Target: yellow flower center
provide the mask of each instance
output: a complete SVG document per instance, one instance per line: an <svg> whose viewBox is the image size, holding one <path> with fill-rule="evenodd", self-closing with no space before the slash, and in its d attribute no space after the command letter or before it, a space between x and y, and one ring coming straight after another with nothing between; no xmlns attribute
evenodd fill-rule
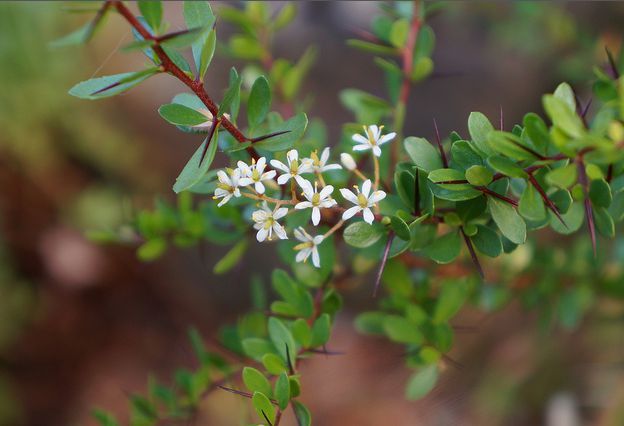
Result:
<svg viewBox="0 0 624 426"><path fill-rule="evenodd" d="M226 191L231 192L233 191L233 187L227 184L223 183L219 183L218 182L217 187Z"/></svg>
<svg viewBox="0 0 624 426"><path fill-rule="evenodd" d="M290 164L290 171L292 175L297 174L299 166L298 161L299 160L293 160Z"/></svg>
<svg viewBox="0 0 624 426"><path fill-rule="evenodd" d="M357 197L358 203L360 207L364 208L368 207L368 199L361 193L359 193Z"/></svg>
<svg viewBox="0 0 624 426"><path fill-rule="evenodd" d="M257 181L259 181L261 177L261 176L257 169L255 167L252 171L252 180Z"/></svg>
<svg viewBox="0 0 624 426"><path fill-rule="evenodd" d="M311 153L311 158L315 167L320 167L320 160L317 154L317 152L316 150Z"/></svg>
<svg viewBox="0 0 624 426"><path fill-rule="evenodd" d="M314 193L314 194L311 201L314 206L318 206L320 203L320 194L318 193Z"/></svg>
<svg viewBox="0 0 624 426"><path fill-rule="evenodd" d="M294 247L294 250L301 250L307 248L311 248L313 245L313 243L311 242L302 242Z"/></svg>

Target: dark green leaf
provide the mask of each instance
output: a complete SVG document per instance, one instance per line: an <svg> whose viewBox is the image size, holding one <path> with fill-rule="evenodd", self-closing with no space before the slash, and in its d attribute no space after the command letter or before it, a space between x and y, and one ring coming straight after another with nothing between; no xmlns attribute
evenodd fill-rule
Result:
<svg viewBox="0 0 624 426"><path fill-rule="evenodd" d="M363 248L371 246L379 240L385 233L382 227L376 224L370 225L365 222L356 222L347 226L344 231L343 236L346 243L354 247Z"/></svg>
<svg viewBox="0 0 624 426"><path fill-rule="evenodd" d="M305 132L308 124L308 119L305 113L300 113L275 126L270 128L270 133L288 132L254 143L253 146L259 149L275 152L278 151L283 151L292 148L295 143L301 139Z"/></svg>
<svg viewBox="0 0 624 426"><path fill-rule="evenodd" d="M293 401L293 405L298 424L300 426L311 426L311 415L309 409L305 405L298 401Z"/></svg>
<svg viewBox="0 0 624 426"><path fill-rule="evenodd" d="M503 201L492 197L488 197L488 207L494 221L501 231L503 235L516 244L523 244L526 240L526 225L524 221L516 211L514 207Z"/></svg>
<svg viewBox="0 0 624 426"><path fill-rule="evenodd" d="M477 229L477 233L471 237L471 240L477 250L482 253L490 257L498 257L502 252L502 244L499 235L492 229L483 225L476 225Z"/></svg>
<svg viewBox="0 0 624 426"><path fill-rule="evenodd" d="M437 169L441 169L443 166L440 154L437 149L424 138L408 137L404 141L404 146L406 151L414 163L418 168L427 172L430 172Z"/></svg>
<svg viewBox="0 0 624 426"><path fill-rule="evenodd" d="M205 123L210 119L207 116L196 110L178 103L164 104L158 109L159 115L171 124L182 126L186 126L190 127Z"/></svg>
<svg viewBox="0 0 624 426"><path fill-rule="evenodd" d="M187 163L177 178L173 187L174 193L180 193L181 191L190 190L195 185L201 182L202 178L207 172L215 156L218 144L217 143L217 133L216 130L212 142L205 139L201 146L197 149L191 158ZM201 159L206 144L210 143L203 161Z"/></svg>
<svg viewBox="0 0 624 426"><path fill-rule="evenodd" d="M477 149L487 155L492 155L495 153L488 143L489 134L494 130L494 128L486 116L479 112L471 112L468 121L468 127L470 135Z"/></svg>
<svg viewBox="0 0 624 426"><path fill-rule="evenodd" d="M276 381L275 386L275 397L277 401L278 405L281 410L285 410L290 402L290 382L288 377L286 373L282 372Z"/></svg>
<svg viewBox="0 0 624 426"><path fill-rule="evenodd" d="M69 90L69 94L78 98L94 100L117 95L130 89L160 71L158 67L142 70L144 71L125 73L95 78L81 82L77 84Z"/></svg>
<svg viewBox="0 0 624 426"><path fill-rule="evenodd" d="M263 122L270 109L271 101L271 92L268 81L264 76L260 76L256 80L253 85L250 92L247 111L248 115L249 126L254 127Z"/></svg>
<svg viewBox="0 0 624 426"><path fill-rule="evenodd" d="M527 183L526 187L519 201L518 211L522 216L531 221L543 221L546 217L546 211L543 199L533 185L529 183Z"/></svg>
<svg viewBox="0 0 624 426"><path fill-rule="evenodd" d="M459 255L461 248L461 240L458 231L452 231L442 236L437 238L429 245L423 249L423 253L438 263L444 264L452 261Z"/></svg>

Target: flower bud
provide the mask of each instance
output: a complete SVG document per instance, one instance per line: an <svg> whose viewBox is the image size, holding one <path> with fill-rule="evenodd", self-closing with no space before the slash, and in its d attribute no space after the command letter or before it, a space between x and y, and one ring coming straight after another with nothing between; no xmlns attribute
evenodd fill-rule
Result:
<svg viewBox="0 0 624 426"><path fill-rule="evenodd" d="M341 153L340 158L341 162L346 169L350 171L356 170L357 166L357 165L354 159L350 154L346 153Z"/></svg>

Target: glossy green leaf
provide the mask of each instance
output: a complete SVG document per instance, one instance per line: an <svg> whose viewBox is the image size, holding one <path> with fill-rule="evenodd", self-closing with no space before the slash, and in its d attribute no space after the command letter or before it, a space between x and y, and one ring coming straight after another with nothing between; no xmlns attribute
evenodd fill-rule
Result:
<svg viewBox="0 0 624 426"><path fill-rule="evenodd" d="M309 409L305 405L298 401L293 401L293 405L298 424L300 426L311 426L311 415Z"/></svg>
<svg viewBox="0 0 624 426"><path fill-rule="evenodd" d="M379 240L385 233L382 227L377 224L370 225L365 222L354 222L346 227L343 233L343 237L346 243L357 248L363 248L371 246Z"/></svg>
<svg viewBox="0 0 624 426"><path fill-rule="evenodd" d="M488 165L498 172L510 177L519 178L527 178L528 176L526 172L522 168L509 158L498 155L488 157L487 161Z"/></svg>
<svg viewBox="0 0 624 426"><path fill-rule="evenodd" d="M229 250L224 257L219 260L214 266L213 271L217 275L226 273L239 263L242 257L246 251L248 246L248 240L242 239Z"/></svg>
<svg viewBox="0 0 624 426"><path fill-rule="evenodd" d="M173 187L174 193L179 193L186 190L191 190L194 185L199 184L204 176L208 171L211 164L214 159L217 149L218 132L216 130L211 143L206 138L201 146L197 149L191 158L187 163L177 178ZM207 142L209 145L203 160L201 160Z"/></svg>
<svg viewBox="0 0 624 426"><path fill-rule="evenodd" d="M208 1L200 0L191 0L189 1L184 1L183 12L185 22L188 29L197 28L203 28L212 29L216 19ZM205 32L192 43L192 48L193 58L201 80L202 80L214 52L214 47L216 39L216 35L214 31Z"/></svg>
<svg viewBox="0 0 624 426"><path fill-rule="evenodd" d="M492 229L483 225L476 225L477 233L470 237L473 244L478 251L489 257L497 257L502 253L503 249L501 240L498 234Z"/></svg>
<svg viewBox="0 0 624 426"><path fill-rule="evenodd" d="M613 200L611 189L608 183L603 179L596 179L591 181L589 189L589 196L593 204L598 207L609 208Z"/></svg>
<svg viewBox="0 0 624 426"><path fill-rule="evenodd" d="M307 116L303 112L296 115L276 126L270 128L270 133L275 133L285 131L289 132L273 137L252 144L259 149L275 152L288 150L294 146L294 144L302 138L306 130L308 122Z"/></svg>
<svg viewBox="0 0 624 426"><path fill-rule="evenodd" d="M568 164L568 165L554 169L547 173L546 178L546 182L550 185L558 187L564 189L568 188L577 182L577 166L574 164Z"/></svg>
<svg viewBox="0 0 624 426"><path fill-rule="evenodd" d="M156 33L158 33L161 26L163 11L162 2L159 0L140 0L137 2L140 11L146 21L152 30Z"/></svg>
<svg viewBox="0 0 624 426"><path fill-rule="evenodd" d="M280 357L276 355L271 353L266 353L262 358L262 363L265 368L270 374L275 375L279 375L283 372L287 371L287 367L284 361Z"/></svg>
<svg viewBox="0 0 624 426"><path fill-rule="evenodd" d="M410 400L417 400L427 395L433 388L437 382L438 378L438 369L436 365L430 365L411 375L406 387L406 398Z"/></svg>
<svg viewBox="0 0 624 426"><path fill-rule="evenodd" d="M584 125L580 117L576 113L575 108L571 108L565 101L552 95L544 95L543 100L544 108L554 125L569 136L575 138L579 138L585 134L585 130Z"/></svg>
<svg viewBox="0 0 624 426"><path fill-rule="evenodd" d="M437 169L441 169L443 166L440 154L436 148L424 138L410 137L406 137L403 143L406 151L414 163L418 168L427 172L430 172Z"/></svg>
<svg viewBox="0 0 624 426"><path fill-rule="evenodd" d="M279 375L279 376L275 383L275 398L277 402L280 409L284 410L287 408L290 401L290 382L287 374L284 372Z"/></svg>
<svg viewBox="0 0 624 426"><path fill-rule="evenodd" d="M268 81L264 76L260 76L256 80L251 88L247 110L249 125L250 127L254 127L263 122L270 109L271 101L271 92Z"/></svg>
<svg viewBox="0 0 624 426"><path fill-rule="evenodd" d="M404 317L396 315L387 315L383 321L383 328L389 339L395 342L402 343L406 343L419 345L423 342L424 338L422 333L413 322Z"/></svg>
<svg viewBox="0 0 624 426"><path fill-rule="evenodd" d="M238 107L240 99L240 89L242 78L237 72L235 68L230 68L230 84L228 88L225 93L221 103L219 106L219 116L221 116L225 113L229 112L234 118L238 111Z"/></svg>
<svg viewBox="0 0 624 426"><path fill-rule="evenodd" d="M488 156L495 153L488 143L489 134L494 130L494 128L486 116L479 112L471 112L468 121L468 127L470 135L477 149Z"/></svg>
<svg viewBox="0 0 624 426"><path fill-rule="evenodd" d="M467 169L465 173L465 177L471 185L480 186L487 186L492 180L493 174L490 170L483 166L475 165Z"/></svg>
<svg viewBox="0 0 624 426"><path fill-rule="evenodd" d="M429 245L423 249L424 254L436 262L443 264L451 262L459 255L461 248L461 240L458 232L452 231L442 236L437 238Z"/></svg>
<svg viewBox="0 0 624 426"><path fill-rule="evenodd" d="M201 124L206 123L209 119L207 116L196 110L178 103L164 104L158 110L159 114L168 122L175 125L192 127Z"/></svg>
<svg viewBox="0 0 624 426"><path fill-rule="evenodd" d="M543 199L533 185L528 182L519 202L518 212L525 218L532 221L540 221L546 219L546 211Z"/></svg>
<svg viewBox="0 0 624 426"><path fill-rule="evenodd" d="M250 367L244 367L242 373L242 378L245 385L248 390L253 393L256 392L260 392L268 396L272 395L272 390L271 385L268 379L258 370L254 368Z"/></svg>
<svg viewBox="0 0 624 426"><path fill-rule="evenodd" d="M327 313L323 313L319 318L317 318L312 327L312 338L310 344L311 347L315 347L325 345L329 339L331 328L331 321L330 317Z"/></svg>
<svg viewBox="0 0 624 426"><path fill-rule="evenodd" d="M137 72L132 72L100 77L95 78L81 82L72 87L68 93L73 96L83 99L95 100L117 95L126 91L137 85L153 75L160 72L158 66Z"/></svg>
<svg viewBox="0 0 624 426"><path fill-rule="evenodd" d="M277 351L286 362L288 362L288 355L290 355L293 366L296 355L297 347L291 332L285 324L279 318L271 317L268 321L268 332L272 343Z"/></svg>
<svg viewBox="0 0 624 426"><path fill-rule="evenodd" d="M519 244L523 244L526 240L526 225L522 217L518 214L513 206L501 200L499 200L493 197L488 197L487 200L489 209L493 219L501 231L504 236L514 243Z"/></svg>
<svg viewBox="0 0 624 426"><path fill-rule="evenodd" d="M265 394L258 392L254 392L252 398L252 403L259 417L265 422L265 417L272 425L275 422L276 410L275 408L269 399Z"/></svg>

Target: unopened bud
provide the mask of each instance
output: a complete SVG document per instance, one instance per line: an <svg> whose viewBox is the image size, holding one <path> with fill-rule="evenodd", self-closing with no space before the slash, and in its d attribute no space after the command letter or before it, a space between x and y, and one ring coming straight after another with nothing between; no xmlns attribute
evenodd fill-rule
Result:
<svg viewBox="0 0 624 426"><path fill-rule="evenodd" d="M341 153L340 158L341 162L346 169L350 171L356 170L357 166L357 165L354 159L350 154L346 153Z"/></svg>

